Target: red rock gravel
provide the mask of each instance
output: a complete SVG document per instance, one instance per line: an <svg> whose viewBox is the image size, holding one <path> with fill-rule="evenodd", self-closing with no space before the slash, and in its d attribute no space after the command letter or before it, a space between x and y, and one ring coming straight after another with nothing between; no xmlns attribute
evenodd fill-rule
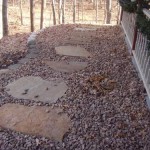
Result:
<svg viewBox="0 0 150 150"><path fill-rule="evenodd" d="M4 68L9 65L18 61L19 58L23 57L26 53L28 49L27 46L27 39L29 35L30 34L17 34L13 35L4 37L0 40L0 68Z"/></svg>
<svg viewBox="0 0 150 150"><path fill-rule="evenodd" d="M93 57L88 59L77 57L60 56L55 54L54 47L64 44L72 33L74 28L77 25L62 25L46 29L38 35L36 45L40 52L39 56L24 65L19 69L11 73L0 76L0 84L4 87L7 83L24 76L30 75L39 76L47 80L54 78L63 78L68 85L69 89L65 95L56 102L53 106L61 106L71 119L72 125L69 132L64 135L63 143L59 143L43 137L25 135L18 132L1 129L0 132L0 150L18 150L22 149L41 150L57 150L55 149L63 150L122 150L150 150L150 114L145 101L145 96L143 84L138 75L133 65L124 41L124 36L119 26L100 27L97 31L89 31L88 35L93 34L92 38L93 42L83 45L89 52L93 54ZM93 95L84 91L84 84L87 79L95 74L107 76L110 80L115 80L117 84L114 90L102 96ZM61 60L70 61L68 60L84 61L88 62L88 67L81 71L73 73L65 73L57 72L47 66L43 63L43 59L54 60ZM15 99L2 90L0 91L0 105L11 102L12 103L17 103L30 106L33 105L52 105L47 103L37 102L30 100ZM38 145L36 142L38 139Z"/></svg>

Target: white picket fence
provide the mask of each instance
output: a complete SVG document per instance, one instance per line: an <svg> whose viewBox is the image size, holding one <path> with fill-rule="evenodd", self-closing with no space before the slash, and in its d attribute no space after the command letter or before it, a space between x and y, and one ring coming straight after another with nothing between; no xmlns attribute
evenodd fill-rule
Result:
<svg viewBox="0 0 150 150"><path fill-rule="evenodd" d="M148 43L149 45L150 41L148 41L146 36L143 35L140 31L136 30L135 25L136 15L134 14L128 13L124 11L122 13L122 17L121 24L126 35L127 41L130 46L134 58L139 71L144 84L146 90L149 98L150 100L150 48L148 48ZM150 18L150 10L148 10L144 9L143 11L145 15L146 15L149 20ZM134 50L133 48L134 46ZM150 102L149 103L150 105Z"/></svg>
<svg viewBox="0 0 150 150"><path fill-rule="evenodd" d="M132 47L133 40L134 36L135 23L136 15L132 13L130 13L123 11L121 23L123 28L126 35L126 37L129 43L130 47Z"/></svg>
<svg viewBox="0 0 150 150"><path fill-rule="evenodd" d="M148 49L148 43L150 43L150 40L149 42L145 36L143 36L139 31L137 35L136 48L135 46L135 51L133 51L133 55L134 57L139 70L143 81L145 87L148 95L150 99L150 49Z"/></svg>

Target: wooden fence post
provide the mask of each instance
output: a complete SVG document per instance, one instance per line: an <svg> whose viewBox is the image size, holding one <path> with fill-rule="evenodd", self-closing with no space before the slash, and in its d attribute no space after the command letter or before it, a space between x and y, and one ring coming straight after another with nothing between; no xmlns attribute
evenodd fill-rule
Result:
<svg viewBox="0 0 150 150"><path fill-rule="evenodd" d="M121 8L120 19L120 23L121 23L123 16L123 10L121 6Z"/></svg>
<svg viewBox="0 0 150 150"><path fill-rule="evenodd" d="M132 46L132 50L135 50L135 48L137 37L137 28L135 24L134 34Z"/></svg>

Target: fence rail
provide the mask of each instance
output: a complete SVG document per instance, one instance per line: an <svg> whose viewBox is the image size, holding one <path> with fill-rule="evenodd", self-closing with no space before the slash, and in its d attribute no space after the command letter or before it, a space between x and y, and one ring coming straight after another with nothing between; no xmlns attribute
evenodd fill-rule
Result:
<svg viewBox="0 0 150 150"><path fill-rule="evenodd" d="M150 49L148 45L150 44L150 42L147 38L146 36L145 36L139 31L136 29L135 21L136 23L136 15L123 11L122 14L121 24L125 33L125 34L127 38L128 45L130 45L130 49L132 50L132 53L139 71L149 98L150 100ZM150 10L144 9L143 10L144 14L146 15L149 20L150 18ZM150 105L150 102L149 103Z"/></svg>

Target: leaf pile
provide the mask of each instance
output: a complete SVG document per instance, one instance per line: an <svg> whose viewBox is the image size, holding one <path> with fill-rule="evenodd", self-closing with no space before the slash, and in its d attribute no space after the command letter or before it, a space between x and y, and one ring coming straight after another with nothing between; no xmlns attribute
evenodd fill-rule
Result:
<svg viewBox="0 0 150 150"><path fill-rule="evenodd" d="M110 92L114 89L116 82L113 80L108 79L106 76L98 75L93 75L89 78L87 78L89 79L85 81L85 86L84 84L85 91L89 92L90 93L98 96L103 95L104 95L108 92Z"/></svg>

